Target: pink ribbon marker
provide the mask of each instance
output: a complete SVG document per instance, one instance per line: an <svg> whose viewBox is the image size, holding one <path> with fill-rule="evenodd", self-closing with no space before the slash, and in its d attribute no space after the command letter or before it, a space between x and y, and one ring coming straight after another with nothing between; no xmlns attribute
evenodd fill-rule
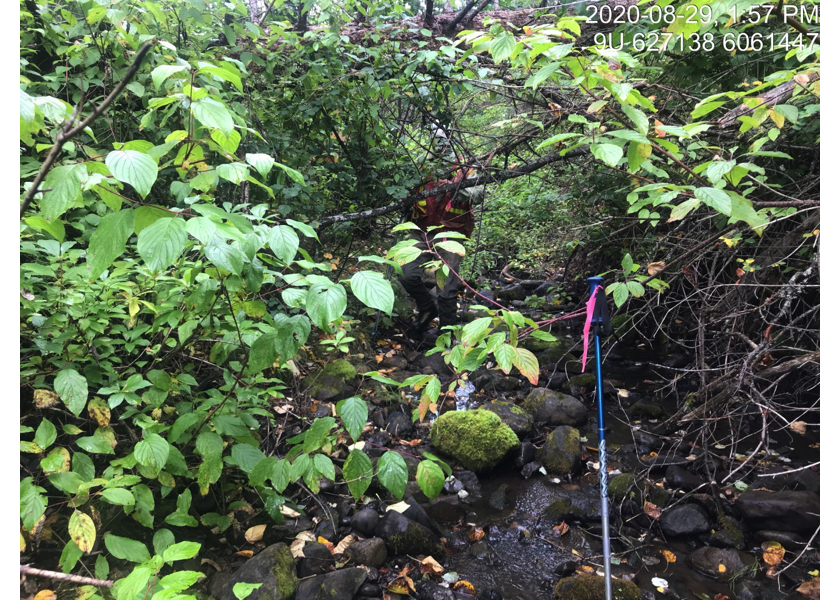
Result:
<svg viewBox="0 0 840 600"><path fill-rule="evenodd" d="M586 303L586 317L583 335L584 336L583 343L582 374L585 370L585 366L587 357L589 340L589 334L592 318L594 313L598 290L603 289L599 284Z"/></svg>

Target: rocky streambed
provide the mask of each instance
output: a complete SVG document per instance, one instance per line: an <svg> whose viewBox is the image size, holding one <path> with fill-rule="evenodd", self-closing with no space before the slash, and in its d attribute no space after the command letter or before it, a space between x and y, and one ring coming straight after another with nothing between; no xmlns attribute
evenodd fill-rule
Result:
<svg viewBox="0 0 840 600"><path fill-rule="evenodd" d="M417 373L436 373L444 380L452 375L440 356L386 348L375 364L336 361L306 382L319 411L361 387L368 390L372 419L361 438L373 463L387 450L398 450L406 460L410 480L402 501L374 485L361 503L355 503L345 487L325 480L320 495L302 494L295 499L306 512L269 527L255 557L212 575L209 591L213 598L232 599L235 582L264 583L254 597L262 599L349 600L365 598L443 600L466 598L518 600L603 598L603 565L597 473L597 409L593 402L594 377L589 374L567 376L581 368L565 342L530 344L542 364L538 388L518 378L482 368L471 375L467 392L442 403L432 426L413 422L405 405L375 382L361 381L358 374L377 369L399 382ZM679 436L658 437L648 432L676 407L677 398L661 391L675 388L652 369L640 351L625 349L607 356L608 461L612 550L613 595L616 600L666 598L768 600L792 597L797 587L819 576L819 472L802 467L818 459L818 438L811 434L775 441L761 471L746 470L722 485L721 480L735 468L740 450L733 447L734 459ZM413 478L424 451L443 458L454 469L439 497L429 501ZM679 364L681 357L658 355L652 363ZM767 575L781 570L778 580Z"/></svg>

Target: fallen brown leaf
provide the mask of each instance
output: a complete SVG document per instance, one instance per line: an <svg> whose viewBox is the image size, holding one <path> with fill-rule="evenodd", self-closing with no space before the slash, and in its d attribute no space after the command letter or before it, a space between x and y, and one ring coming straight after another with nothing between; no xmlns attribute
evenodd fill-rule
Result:
<svg viewBox="0 0 840 600"><path fill-rule="evenodd" d="M262 540L266 528L266 524L258 525L249 528L245 533L245 539L250 543L254 543Z"/></svg>
<svg viewBox="0 0 840 600"><path fill-rule="evenodd" d="M820 596L820 577L817 577L812 580L807 581L800 585L796 590L810 600L819 600Z"/></svg>
<svg viewBox="0 0 840 600"><path fill-rule="evenodd" d="M807 424L803 421L795 421L790 423L791 430L803 436L806 432L806 428Z"/></svg>
<svg viewBox="0 0 840 600"><path fill-rule="evenodd" d="M428 556L421 561L421 573L424 574L443 575L444 569L432 556Z"/></svg>

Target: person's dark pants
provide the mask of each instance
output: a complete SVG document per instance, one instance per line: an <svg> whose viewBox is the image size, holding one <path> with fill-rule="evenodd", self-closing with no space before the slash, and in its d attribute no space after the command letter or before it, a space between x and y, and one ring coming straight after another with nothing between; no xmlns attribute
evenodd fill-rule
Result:
<svg viewBox="0 0 840 600"><path fill-rule="evenodd" d="M456 274L459 268L462 259L460 255L444 250L437 249L441 259L451 268L443 289L437 288L437 306L441 326L453 325L457 324L457 295L463 284ZM435 305L435 300L423 282L424 264L435 259L434 255L427 251L422 253L413 261L402 266L403 274L399 279L400 283L416 302L418 311L422 313ZM428 250L424 237L421 232L412 231L409 238L417 240L415 246Z"/></svg>

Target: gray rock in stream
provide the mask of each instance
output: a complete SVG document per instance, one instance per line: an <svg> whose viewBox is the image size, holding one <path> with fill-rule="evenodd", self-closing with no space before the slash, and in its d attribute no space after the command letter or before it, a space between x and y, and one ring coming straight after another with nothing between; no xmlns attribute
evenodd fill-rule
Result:
<svg viewBox="0 0 840 600"><path fill-rule="evenodd" d="M703 547L689 554L686 558L687 563L703 574L716 579L723 577L730 578L736 573L755 563L756 559L752 555L733 549L723 549L711 547ZM723 570L719 567L723 565Z"/></svg>
<svg viewBox="0 0 840 600"><path fill-rule="evenodd" d="M426 578L417 581L415 585L419 600L455 600L455 596L451 589L445 588L431 580Z"/></svg>
<svg viewBox="0 0 840 600"><path fill-rule="evenodd" d="M509 426L517 436L521 439L530 433L533 425L533 419L526 411L511 402L493 400L484 404L480 409L492 412L499 416L503 423ZM517 379L516 385L520 384Z"/></svg>
<svg viewBox="0 0 840 600"><path fill-rule="evenodd" d="M543 513L543 517L551 524L558 524L563 521L575 519L585 521L601 521L601 502L599 493L592 490L565 490L561 492L562 497L550 504Z"/></svg>
<svg viewBox="0 0 840 600"><path fill-rule="evenodd" d="M236 600L233 590L234 585L241 582L252 583L262 583L260 598L267 600L290 600L295 597L295 593L298 588L298 581L294 559L288 546L282 542L270 546L244 563L228 581L213 595L220 600Z"/></svg>
<svg viewBox="0 0 840 600"><path fill-rule="evenodd" d="M665 477L668 484L675 489L680 489L686 492L690 492L702 486L704 482L700 477L690 472L684 468L676 465L668 466Z"/></svg>
<svg viewBox="0 0 840 600"><path fill-rule="evenodd" d="M295 600L351 600L366 579L367 575L365 568L346 568L305 580L300 585Z"/></svg>
<svg viewBox="0 0 840 600"><path fill-rule="evenodd" d="M708 532L711 528L711 523L706 512L700 506L688 504L688 505L680 506L664 511L660 518L660 525L664 534L668 536L682 536L691 535Z"/></svg>
<svg viewBox="0 0 840 600"><path fill-rule="evenodd" d="M434 554L438 550L439 542L434 533L429 529L411 520L394 510L389 510L379 524L376 530L377 537L383 538L390 553L397 554L408 554L414 556L421 554L426 555Z"/></svg>
<svg viewBox="0 0 840 600"><path fill-rule="evenodd" d="M507 500L506 496L508 487L506 484L502 484L491 496L489 500L490 506L496 510L502 511L506 508Z"/></svg>
<svg viewBox="0 0 840 600"><path fill-rule="evenodd" d="M560 426L550 433L545 443L538 453L538 458L544 465L549 473L560 475L577 474L581 469L582 465L580 445L580 434L577 429L567 426Z"/></svg>
<svg viewBox="0 0 840 600"><path fill-rule="evenodd" d="M800 533L810 535L820 525L820 496L816 493L805 491L783 491L777 492L755 491L746 491L735 501L735 505L752 529L770 529Z"/></svg>
<svg viewBox="0 0 840 600"><path fill-rule="evenodd" d="M587 422L587 410L583 403L571 396L555 392L547 388L535 388L528 395L522 403L522 408L530 413L536 423L546 422L550 425L581 425Z"/></svg>
<svg viewBox="0 0 840 600"><path fill-rule="evenodd" d="M374 537L367 540L358 541L352 544L345 550L344 557L353 565L363 565L377 568L386 562L388 556L385 542L380 538Z"/></svg>

